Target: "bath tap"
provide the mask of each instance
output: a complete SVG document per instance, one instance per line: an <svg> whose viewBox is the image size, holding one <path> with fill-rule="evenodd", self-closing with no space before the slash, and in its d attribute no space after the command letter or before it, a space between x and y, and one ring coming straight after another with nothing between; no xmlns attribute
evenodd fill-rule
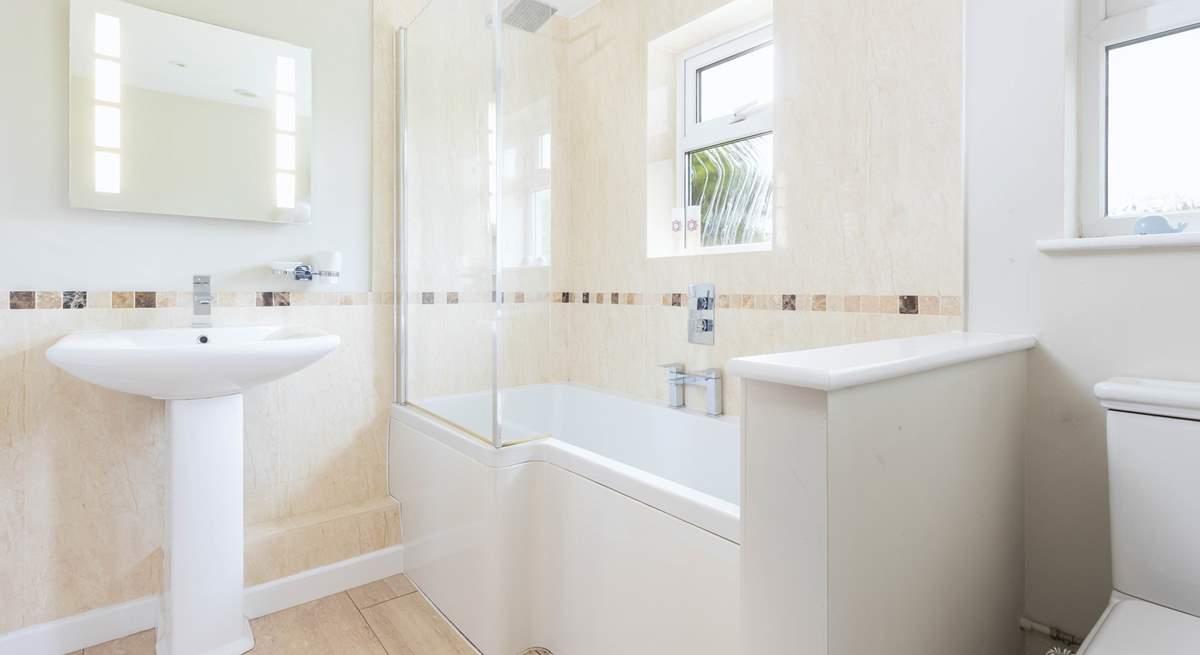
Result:
<svg viewBox="0 0 1200 655"><path fill-rule="evenodd" d="M703 373L693 374L687 373L683 364L679 363L671 363L661 365L667 372L668 396L668 406L674 408L683 408L686 385L703 386L706 391L706 411L709 416L719 416L723 414L723 395L722 374L720 369L714 368L707 369Z"/></svg>
<svg viewBox="0 0 1200 655"><path fill-rule="evenodd" d="M193 320L191 326L195 328L212 327L211 310L212 306L211 275L193 275Z"/></svg>

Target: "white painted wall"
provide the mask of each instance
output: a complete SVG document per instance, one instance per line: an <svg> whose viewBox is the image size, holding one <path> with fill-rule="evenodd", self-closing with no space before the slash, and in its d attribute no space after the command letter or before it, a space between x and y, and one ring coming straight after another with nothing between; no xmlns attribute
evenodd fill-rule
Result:
<svg viewBox="0 0 1200 655"><path fill-rule="evenodd" d="M302 226L78 210L68 206L68 0L40 0L36 2L5 2L0 13L0 220L0 289L187 289L193 273L212 273L218 290L248 290L284 287L267 273L265 264L274 259L302 258L320 250L343 250L345 260L341 291L367 290L369 284L371 224L371 0L302 0L139 0L139 5L297 44L314 50L313 224Z"/></svg>
<svg viewBox="0 0 1200 655"><path fill-rule="evenodd" d="M966 103L968 263L967 319L970 330L1038 333L1040 342L1030 359L1030 422L1026 452L1026 616L1082 636L1102 612L1111 586L1104 414L1090 393L1094 383L1116 374L1200 380L1200 341L1194 337L1200 314L1194 284L1200 255L1193 251L1150 251L1048 256L1035 252L1036 239L1063 237L1074 203L1073 181L1065 173L1074 151L1072 117L1074 0L966 0Z"/></svg>

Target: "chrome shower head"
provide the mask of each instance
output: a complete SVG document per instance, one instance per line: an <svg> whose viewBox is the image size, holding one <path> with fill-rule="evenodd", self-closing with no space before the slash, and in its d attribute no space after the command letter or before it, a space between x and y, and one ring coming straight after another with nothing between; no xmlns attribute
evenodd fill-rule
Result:
<svg viewBox="0 0 1200 655"><path fill-rule="evenodd" d="M503 23L533 33L540 29L558 10L538 0L516 0L503 11Z"/></svg>

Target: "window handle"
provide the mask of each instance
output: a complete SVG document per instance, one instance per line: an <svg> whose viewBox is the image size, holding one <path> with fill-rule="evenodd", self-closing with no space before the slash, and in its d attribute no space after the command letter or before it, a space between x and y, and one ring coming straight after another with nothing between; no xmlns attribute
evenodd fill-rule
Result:
<svg viewBox="0 0 1200 655"><path fill-rule="evenodd" d="M735 109L730 119L730 126L745 121L752 115L765 110L770 104L757 101L753 101Z"/></svg>

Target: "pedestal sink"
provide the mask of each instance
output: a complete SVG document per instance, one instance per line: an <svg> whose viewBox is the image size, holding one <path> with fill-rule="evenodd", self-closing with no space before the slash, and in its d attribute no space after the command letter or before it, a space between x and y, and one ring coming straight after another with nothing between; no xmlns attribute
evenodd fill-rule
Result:
<svg viewBox="0 0 1200 655"><path fill-rule="evenodd" d="M340 338L314 329L272 326L268 327L216 328L77 332L62 339L47 351L50 361L72 375L99 386L168 401L169 459L163 610L158 628L157 655L237 655L253 648L254 643L248 620L243 614L243 391L297 372L337 349Z"/></svg>

